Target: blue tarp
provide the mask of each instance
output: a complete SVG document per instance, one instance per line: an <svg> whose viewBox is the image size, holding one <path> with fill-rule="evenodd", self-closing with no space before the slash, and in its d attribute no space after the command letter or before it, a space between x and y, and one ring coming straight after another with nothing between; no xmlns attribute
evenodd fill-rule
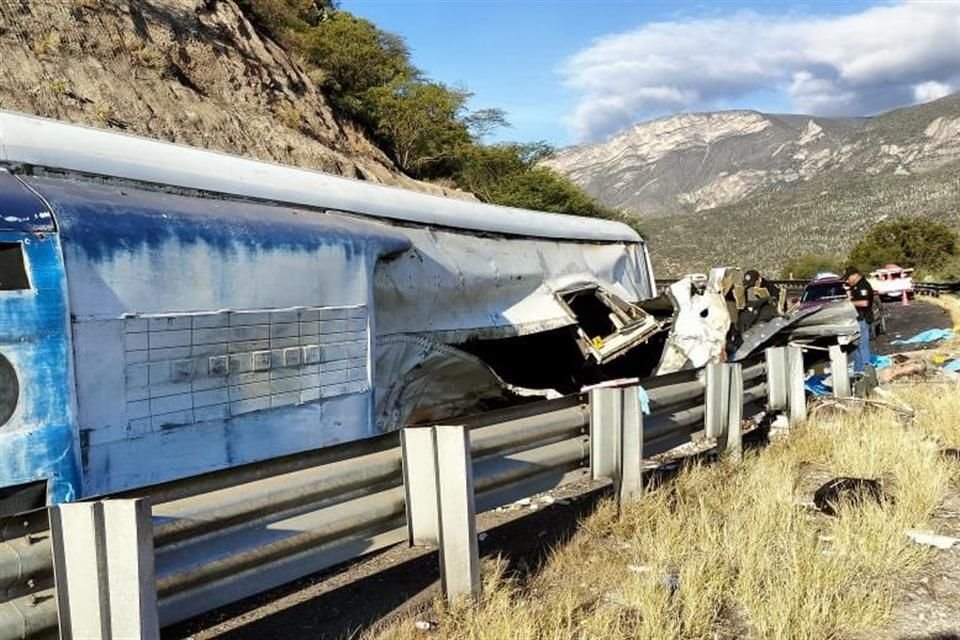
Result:
<svg viewBox="0 0 960 640"><path fill-rule="evenodd" d="M892 357L883 355L875 355L871 357L871 364L875 370L879 370L884 369L893 365L893 361Z"/></svg>
<svg viewBox="0 0 960 640"><path fill-rule="evenodd" d="M947 363L943 366L943 369L948 371L960 373L960 358L951 361Z"/></svg>
<svg viewBox="0 0 960 640"><path fill-rule="evenodd" d="M826 384L824 380L828 377L823 374L813 374L805 380L805 389L815 396L819 397L831 395L833 391L832 386Z"/></svg>
<svg viewBox="0 0 960 640"><path fill-rule="evenodd" d="M650 402L649 397L645 389L641 386L637 385L637 391L639 404L643 415L650 415L651 412L650 407Z"/></svg>
<svg viewBox="0 0 960 640"><path fill-rule="evenodd" d="M954 332L946 329L929 329L913 336L913 337L906 339L893 340L890 344L921 344L935 342L942 340L949 339L954 337Z"/></svg>

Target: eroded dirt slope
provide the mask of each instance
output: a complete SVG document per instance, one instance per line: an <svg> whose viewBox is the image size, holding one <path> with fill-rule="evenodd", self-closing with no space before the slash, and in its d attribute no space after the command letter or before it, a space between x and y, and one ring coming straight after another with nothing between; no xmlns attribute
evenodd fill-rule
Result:
<svg viewBox="0 0 960 640"><path fill-rule="evenodd" d="M466 194L409 179L355 127L335 117L326 98L304 71L276 43L260 35L232 0L0 0L0 108L101 127L288 164L311 168L355 178L460 197Z"/></svg>

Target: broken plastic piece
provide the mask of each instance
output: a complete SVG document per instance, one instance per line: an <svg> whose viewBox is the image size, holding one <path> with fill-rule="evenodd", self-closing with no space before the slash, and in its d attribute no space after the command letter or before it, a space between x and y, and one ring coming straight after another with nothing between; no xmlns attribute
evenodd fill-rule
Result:
<svg viewBox="0 0 960 640"><path fill-rule="evenodd" d="M942 535L935 534L931 532L927 532L912 530L907 530L905 534L916 543L935 547L944 550L948 550L955 544L960 543L960 539Z"/></svg>

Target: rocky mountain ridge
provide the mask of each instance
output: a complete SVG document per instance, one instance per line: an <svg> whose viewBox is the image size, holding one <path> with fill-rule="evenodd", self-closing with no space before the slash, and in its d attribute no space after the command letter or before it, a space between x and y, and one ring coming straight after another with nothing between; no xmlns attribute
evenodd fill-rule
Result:
<svg viewBox="0 0 960 640"><path fill-rule="evenodd" d="M936 101L868 118L825 118L801 115L779 115L748 111L680 114L634 125L605 142L566 148L544 163L566 175L605 205L621 208L641 218L705 211L734 203L757 193L784 189L833 171L849 171L864 175L908 175L930 171L960 158L960 93Z"/></svg>

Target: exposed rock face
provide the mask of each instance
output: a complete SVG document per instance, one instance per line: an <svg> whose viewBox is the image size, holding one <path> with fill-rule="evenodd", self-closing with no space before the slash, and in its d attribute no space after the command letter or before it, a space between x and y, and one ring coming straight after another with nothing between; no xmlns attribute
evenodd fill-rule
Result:
<svg viewBox="0 0 960 640"><path fill-rule="evenodd" d="M470 195L413 180L399 172L391 161L350 123L336 119L326 99L303 70L277 44L259 34L232 0L207 1L187 0L0 0L0 108L127 132L376 182L459 197Z"/></svg>
<svg viewBox="0 0 960 640"><path fill-rule="evenodd" d="M861 176L886 174L905 175L933 170L960 158L960 96L954 95L937 101L871 118L825 118L797 115L774 115L745 111L677 115L635 125L603 143L566 148L544 163L567 176L605 204L622 208L642 218L702 211L733 204L749 196L788 188L833 171L849 171Z"/></svg>

